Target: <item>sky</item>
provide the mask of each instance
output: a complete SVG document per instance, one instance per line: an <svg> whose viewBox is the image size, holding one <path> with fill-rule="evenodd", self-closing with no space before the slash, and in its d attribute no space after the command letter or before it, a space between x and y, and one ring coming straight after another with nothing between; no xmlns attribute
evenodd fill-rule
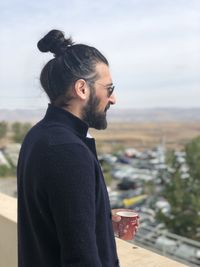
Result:
<svg viewBox="0 0 200 267"><path fill-rule="evenodd" d="M32 109L45 108L49 102L40 85L39 78L42 67L53 57L51 53L41 53L37 48L37 43L50 29L58 29L64 31L66 37L71 36L74 42L87 44L97 47L109 60L117 100L116 108L153 108L157 107L164 108L176 107L185 108L200 107L200 0L103 0L99 1L91 0L59 0L45 0L41 1L35 0L5 0L0 2L0 89L0 108L17 109Z"/></svg>

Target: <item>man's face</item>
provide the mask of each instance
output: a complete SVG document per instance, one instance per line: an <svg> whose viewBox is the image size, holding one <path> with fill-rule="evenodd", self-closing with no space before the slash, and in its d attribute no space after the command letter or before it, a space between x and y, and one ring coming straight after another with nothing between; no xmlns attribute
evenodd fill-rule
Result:
<svg viewBox="0 0 200 267"><path fill-rule="evenodd" d="M98 77L93 86L90 86L90 95L88 100L84 108L83 107L82 116L83 120L89 125L89 127L97 129L105 129L107 126L106 113L110 106L110 105L115 104L115 97L113 93L112 92L112 86L113 86L111 77L108 66L106 64L102 63L97 63L96 68L96 70Z"/></svg>

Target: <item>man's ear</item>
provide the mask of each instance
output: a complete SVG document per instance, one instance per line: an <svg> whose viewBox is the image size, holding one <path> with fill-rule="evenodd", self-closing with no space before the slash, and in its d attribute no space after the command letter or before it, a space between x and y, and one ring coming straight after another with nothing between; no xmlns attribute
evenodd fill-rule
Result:
<svg viewBox="0 0 200 267"><path fill-rule="evenodd" d="M80 98L83 100L87 99L89 91L89 89L85 80L84 79L80 79L76 81L74 86L75 94Z"/></svg>

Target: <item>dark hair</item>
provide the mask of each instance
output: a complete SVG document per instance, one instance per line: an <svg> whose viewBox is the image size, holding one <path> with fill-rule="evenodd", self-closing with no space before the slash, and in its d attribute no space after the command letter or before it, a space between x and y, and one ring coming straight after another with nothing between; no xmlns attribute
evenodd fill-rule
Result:
<svg viewBox="0 0 200 267"><path fill-rule="evenodd" d="M59 106L67 106L69 101L71 98L69 93L71 85L77 80L82 78L86 80L90 84L94 83L97 78L95 70L96 64L99 62L106 63L104 64L109 65L107 59L95 48L87 45L81 44L74 44L71 38L65 39L63 32L56 30L52 30L40 40L37 45L39 50L42 52L51 52L54 54L54 58L49 61L44 67L41 72L40 79L41 84L43 88L47 94L51 102Z"/></svg>

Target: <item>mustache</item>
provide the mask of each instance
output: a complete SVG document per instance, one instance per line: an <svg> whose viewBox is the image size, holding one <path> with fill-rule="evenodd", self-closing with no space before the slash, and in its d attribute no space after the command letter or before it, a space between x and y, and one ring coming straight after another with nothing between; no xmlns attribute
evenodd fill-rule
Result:
<svg viewBox="0 0 200 267"><path fill-rule="evenodd" d="M110 108L110 104L108 104L105 108L105 112Z"/></svg>

